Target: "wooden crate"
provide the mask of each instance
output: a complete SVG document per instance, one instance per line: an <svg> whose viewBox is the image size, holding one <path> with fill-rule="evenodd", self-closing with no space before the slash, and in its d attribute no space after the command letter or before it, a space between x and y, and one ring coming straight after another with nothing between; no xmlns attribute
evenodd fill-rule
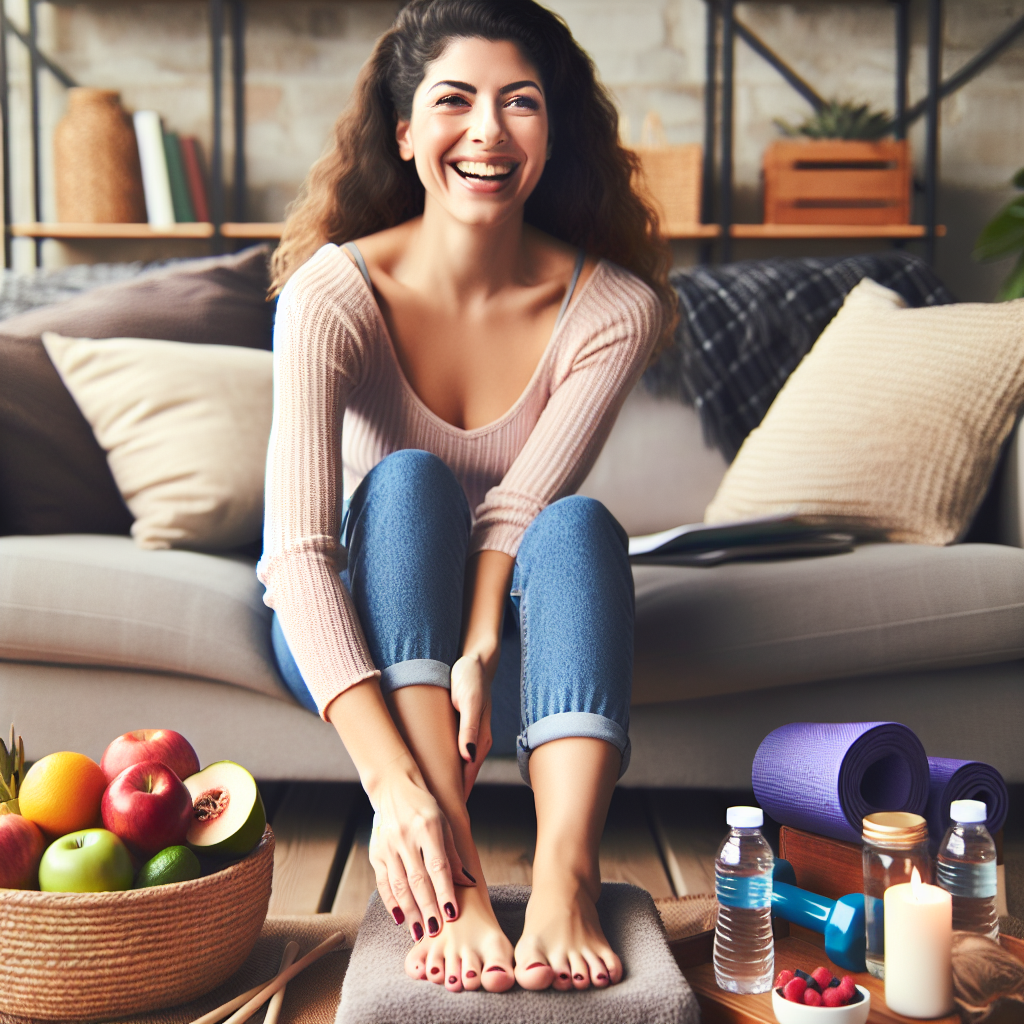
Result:
<svg viewBox="0 0 1024 1024"><path fill-rule="evenodd" d="M662 236L684 235L701 221L701 209L703 146L695 144L638 146L634 148L641 161L641 181L637 184L649 195L658 211Z"/></svg>
<svg viewBox="0 0 1024 1024"><path fill-rule="evenodd" d="M769 146L764 155L764 222L770 224L830 224L885 225L910 223L912 173L908 143L904 140L869 142L838 140L808 140L804 141L778 141Z"/></svg>

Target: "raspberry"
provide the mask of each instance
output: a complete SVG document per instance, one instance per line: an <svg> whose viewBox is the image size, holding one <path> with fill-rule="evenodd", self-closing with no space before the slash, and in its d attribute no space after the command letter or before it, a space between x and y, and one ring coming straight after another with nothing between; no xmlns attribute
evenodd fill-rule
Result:
<svg viewBox="0 0 1024 1024"><path fill-rule="evenodd" d="M803 1002L804 993L806 989L806 982L801 978L795 977L788 982L784 988L784 996L788 1001L799 1002Z"/></svg>
<svg viewBox="0 0 1024 1024"><path fill-rule="evenodd" d="M846 975L841 980L837 990L843 998L844 1003L849 1001L853 997L856 992L856 987L855 982L852 976Z"/></svg>
<svg viewBox="0 0 1024 1024"><path fill-rule="evenodd" d="M782 970L779 974L775 981L774 987L784 989L787 984L794 978L794 972L789 970Z"/></svg>
<svg viewBox="0 0 1024 1024"><path fill-rule="evenodd" d="M821 1006L823 1001L822 995L816 989L807 989L804 994L803 1001L805 1005L814 1006Z"/></svg>
<svg viewBox="0 0 1024 1024"><path fill-rule="evenodd" d="M826 989L830 985L833 976L829 970L824 966L820 966L813 971L811 976L822 990Z"/></svg>
<svg viewBox="0 0 1024 1024"><path fill-rule="evenodd" d="M824 990L822 997L822 1002L825 1007L832 1008L836 1008L840 1006L846 1005L846 1000L842 996L838 987L831 987Z"/></svg>

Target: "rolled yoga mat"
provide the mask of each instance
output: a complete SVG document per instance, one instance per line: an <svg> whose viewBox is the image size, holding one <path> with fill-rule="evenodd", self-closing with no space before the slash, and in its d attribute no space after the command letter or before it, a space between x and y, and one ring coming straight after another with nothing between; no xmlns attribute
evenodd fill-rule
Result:
<svg viewBox="0 0 1024 1024"><path fill-rule="evenodd" d="M982 762L929 757L930 787L926 812L930 838L935 842L940 842L950 824L949 809L951 801L965 799L980 800L986 804L988 816L986 826L989 832L994 834L1003 827L1008 811L1008 793L1005 781L996 768Z"/></svg>
<svg viewBox="0 0 1024 1024"><path fill-rule="evenodd" d="M752 765L752 786L762 809L777 822L841 840L860 843L863 816L880 811L906 811L924 815L929 795L929 763L922 744L910 728L894 722L864 722L856 723L791 723L770 733L759 746Z"/></svg>

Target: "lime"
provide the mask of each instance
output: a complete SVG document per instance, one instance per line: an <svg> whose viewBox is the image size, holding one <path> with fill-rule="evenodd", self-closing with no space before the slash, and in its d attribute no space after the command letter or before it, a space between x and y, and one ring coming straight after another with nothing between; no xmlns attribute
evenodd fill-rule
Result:
<svg viewBox="0 0 1024 1024"><path fill-rule="evenodd" d="M179 845L166 848L158 853L143 865L138 874L134 888L141 888L187 881L199 878L201 871L200 864L195 854L186 846Z"/></svg>

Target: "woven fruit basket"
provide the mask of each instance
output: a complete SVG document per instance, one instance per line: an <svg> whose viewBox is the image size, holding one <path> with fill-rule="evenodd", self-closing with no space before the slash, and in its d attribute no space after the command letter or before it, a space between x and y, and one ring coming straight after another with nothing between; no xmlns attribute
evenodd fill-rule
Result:
<svg viewBox="0 0 1024 1024"><path fill-rule="evenodd" d="M274 837L268 825L258 846L244 859L220 871L195 880L121 892L76 894L0 889L0 1013L22 1017L73 1022L103 1020L175 1005L211 991L241 967L258 939L268 910L272 882Z"/></svg>

